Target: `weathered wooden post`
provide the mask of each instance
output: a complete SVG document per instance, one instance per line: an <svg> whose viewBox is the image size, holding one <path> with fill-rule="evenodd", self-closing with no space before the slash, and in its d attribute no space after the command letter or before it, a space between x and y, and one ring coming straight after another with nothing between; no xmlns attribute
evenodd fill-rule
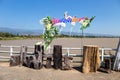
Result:
<svg viewBox="0 0 120 80"><path fill-rule="evenodd" d="M52 61L52 57L47 57L46 64L46 68L51 68L52 67L51 63Z"/></svg>
<svg viewBox="0 0 120 80"><path fill-rule="evenodd" d="M83 49L83 68L82 66L83 73L94 72L96 72L100 65L100 59L99 48L96 46L90 45L86 45L88 46L84 46Z"/></svg>
<svg viewBox="0 0 120 80"><path fill-rule="evenodd" d="M10 66L15 66L20 65L20 55L13 55L13 48L14 47L10 46Z"/></svg>
<svg viewBox="0 0 120 80"><path fill-rule="evenodd" d="M120 71L120 38L119 41L116 53L115 60L113 68L113 70L118 71Z"/></svg>
<svg viewBox="0 0 120 80"><path fill-rule="evenodd" d="M56 69L62 69L62 46L60 45L54 45L53 54L53 67Z"/></svg>
<svg viewBox="0 0 120 80"><path fill-rule="evenodd" d="M39 69L42 68L43 64L43 59L42 52L43 54L42 50L42 46L40 44L36 44L35 47L34 55L35 53L34 62L34 67L35 69Z"/></svg>
<svg viewBox="0 0 120 80"><path fill-rule="evenodd" d="M43 56L44 54L44 45L41 46L42 52Z"/></svg>
<svg viewBox="0 0 120 80"><path fill-rule="evenodd" d="M27 59L27 67L32 68L34 68L34 57L32 56L28 56L30 57L27 57L26 61Z"/></svg>
<svg viewBox="0 0 120 80"><path fill-rule="evenodd" d="M74 59L73 58L69 56L65 55L64 58L64 65L63 63L64 67L63 65L62 70L71 70L72 68L71 69L71 64L70 60Z"/></svg>
<svg viewBox="0 0 120 80"><path fill-rule="evenodd" d="M13 56L13 54L10 59L10 66L15 66L20 65L20 55Z"/></svg>
<svg viewBox="0 0 120 80"><path fill-rule="evenodd" d="M105 58L103 63L102 64L99 69L99 71L107 73L111 73L111 59L109 58Z"/></svg>
<svg viewBox="0 0 120 80"><path fill-rule="evenodd" d="M20 64L24 66L27 66L27 60L26 62L27 52L27 47L25 46L21 46L20 55Z"/></svg>
<svg viewBox="0 0 120 80"><path fill-rule="evenodd" d="M110 73L111 73L111 59L109 58L110 59L105 59L105 69L107 69L107 72Z"/></svg>

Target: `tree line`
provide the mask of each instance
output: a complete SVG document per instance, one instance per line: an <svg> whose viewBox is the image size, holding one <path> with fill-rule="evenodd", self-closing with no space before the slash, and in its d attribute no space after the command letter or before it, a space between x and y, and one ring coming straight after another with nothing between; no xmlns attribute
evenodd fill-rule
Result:
<svg viewBox="0 0 120 80"><path fill-rule="evenodd" d="M0 37L15 37L16 35L6 32L0 32Z"/></svg>
<svg viewBox="0 0 120 80"><path fill-rule="evenodd" d="M7 32L0 32L0 40L12 40L21 39L34 38L41 38L43 36L39 35L32 35L28 34L24 35L23 33L23 35L19 34L14 34Z"/></svg>
<svg viewBox="0 0 120 80"><path fill-rule="evenodd" d="M7 32L0 32L0 37L40 37L40 35L33 35L27 34L25 35L26 34L21 35L23 34L14 34Z"/></svg>
<svg viewBox="0 0 120 80"><path fill-rule="evenodd" d="M27 38L42 38L42 35L34 35L28 34L24 35L23 33L23 35L19 34L14 34L7 32L0 32L0 40L3 40L7 38L7 39L11 39L9 38L14 39ZM65 37L72 38L70 37L75 38L116 38L114 37L118 38L120 36L108 36L110 37L106 36L84 36L78 35L80 36L76 35L69 36L71 35L69 35L62 34L57 36L60 38L64 38Z"/></svg>

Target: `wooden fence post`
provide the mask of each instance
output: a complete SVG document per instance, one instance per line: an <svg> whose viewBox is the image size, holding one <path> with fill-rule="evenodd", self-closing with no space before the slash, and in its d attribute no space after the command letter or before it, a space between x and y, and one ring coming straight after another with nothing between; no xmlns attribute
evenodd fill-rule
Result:
<svg viewBox="0 0 120 80"><path fill-rule="evenodd" d="M42 68L43 64L43 57L42 52L43 54L42 50L42 46L40 45L35 45L35 49L34 54L35 54L34 61L34 67L35 69L39 69Z"/></svg>
<svg viewBox="0 0 120 80"><path fill-rule="evenodd" d="M52 67L51 63L52 61L52 57L47 57L46 64L46 68L51 68Z"/></svg>
<svg viewBox="0 0 120 80"><path fill-rule="evenodd" d="M105 59L105 69L107 69L107 72L110 73L111 73L111 59L109 58L110 59Z"/></svg>
<svg viewBox="0 0 120 80"><path fill-rule="evenodd" d="M27 60L26 62L27 52L27 47L25 46L21 46L20 55L20 60L21 60L20 64L24 66L27 66Z"/></svg>
<svg viewBox="0 0 120 80"><path fill-rule="evenodd" d="M10 58L10 66L15 66L20 65L20 55L16 56L13 56L13 54Z"/></svg>
<svg viewBox="0 0 120 80"><path fill-rule="evenodd" d="M111 66L112 68L111 63L111 59L109 58L104 58L104 61L101 66L99 70L99 71L107 73L111 73Z"/></svg>
<svg viewBox="0 0 120 80"><path fill-rule="evenodd" d="M53 54L53 67L56 69L62 69L62 46L60 45L54 45Z"/></svg>
<svg viewBox="0 0 120 80"><path fill-rule="evenodd" d="M89 46L91 45L87 46L84 46L83 49L83 65L82 70L83 68L83 73L94 72L98 71L97 70L100 66L100 59L99 48L96 46L91 46L93 45Z"/></svg>
<svg viewBox="0 0 120 80"><path fill-rule="evenodd" d="M72 68L71 69L71 64L70 60L74 59L73 58L69 56L65 55L64 58L64 67L63 65L62 70L71 70Z"/></svg>

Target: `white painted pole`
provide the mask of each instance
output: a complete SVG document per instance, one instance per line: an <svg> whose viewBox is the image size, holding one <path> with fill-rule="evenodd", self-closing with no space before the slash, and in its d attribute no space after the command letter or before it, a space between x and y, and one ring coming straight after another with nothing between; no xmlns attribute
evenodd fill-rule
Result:
<svg viewBox="0 0 120 80"><path fill-rule="evenodd" d="M10 56L14 55L13 54L13 48L14 47L10 46Z"/></svg>
<svg viewBox="0 0 120 80"><path fill-rule="evenodd" d="M71 55L70 54L69 48L67 48L67 56Z"/></svg>
<svg viewBox="0 0 120 80"><path fill-rule="evenodd" d="M104 60L104 48L102 48L101 51L102 51L101 54L101 62L105 61Z"/></svg>

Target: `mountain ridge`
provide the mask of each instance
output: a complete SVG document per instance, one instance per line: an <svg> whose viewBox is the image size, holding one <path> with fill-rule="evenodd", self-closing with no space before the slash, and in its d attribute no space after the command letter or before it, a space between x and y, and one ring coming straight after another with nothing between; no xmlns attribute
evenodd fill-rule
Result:
<svg viewBox="0 0 120 80"><path fill-rule="evenodd" d="M27 35L25 34L36 35L41 35L42 34L42 30L34 29L35 30L22 29L15 28L13 29L14 28L1 27L0 28L0 32L6 32L14 34Z"/></svg>
<svg viewBox="0 0 120 80"><path fill-rule="evenodd" d="M32 29L34 30L27 29L23 29L13 28L15 29L11 28L5 27L0 27L0 32L6 32L14 34L25 35L42 35L43 34L43 30L39 29ZM99 36L100 37L104 36L105 37L120 37L120 36L116 35L104 34L90 33L85 33L81 34L83 33L71 32L71 35L70 34L70 32L63 32L63 31L59 34L63 35L62 34L70 36Z"/></svg>

